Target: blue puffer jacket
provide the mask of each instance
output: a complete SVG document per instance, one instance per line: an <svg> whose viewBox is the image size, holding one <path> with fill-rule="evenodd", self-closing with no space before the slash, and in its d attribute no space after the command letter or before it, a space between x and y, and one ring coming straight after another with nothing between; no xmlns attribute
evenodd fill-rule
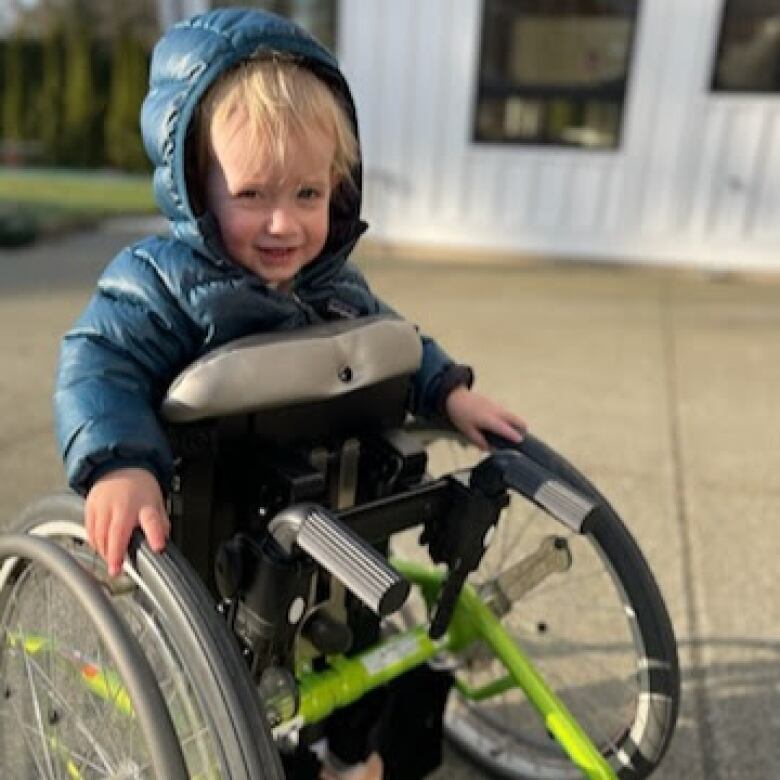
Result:
<svg viewBox="0 0 780 780"><path fill-rule="evenodd" d="M84 493L100 475L120 467L139 466L151 470L166 489L172 472L172 454L155 413L172 379L194 359L230 340L255 332L298 328L332 316L329 312L343 311L363 316L392 311L373 295L359 271L346 259L366 226L360 219L360 193L333 199L329 236L322 254L296 277L292 295L279 293L227 258L212 216L194 214L185 183L185 140L198 99L217 76L239 61L268 49L294 54L343 97L355 118L350 91L332 56L301 29L284 19L259 11L233 10L210 12L171 28L157 45L152 58L149 92L143 105L141 122L145 147L155 167L154 188L158 205L171 222L172 237L150 237L124 249L107 267L88 306L62 343L55 395L57 434L70 485ZM453 370L452 360L431 340L423 336L423 363L413 382L412 410L423 415L432 413ZM355 181L360 183L360 170L355 170Z"/></svg>

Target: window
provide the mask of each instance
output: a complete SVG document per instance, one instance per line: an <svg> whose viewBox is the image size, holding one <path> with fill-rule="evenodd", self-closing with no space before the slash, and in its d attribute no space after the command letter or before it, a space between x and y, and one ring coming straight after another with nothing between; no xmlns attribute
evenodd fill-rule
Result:
<svg viewBox="0 0 780 780"><path fill-rule="evenodd" d="M626 86L639 0L485 0L474 134L475 141L486 143L526 143L595 148L615 148L619 146Z"/></svg>
<svg viewBox="0 0 780 780"><path fill-rule="evenodd" d="M239 6L243 7L252 6L262 8L290 19L298 24L310 33L329 49L335 53L337 41L337 0L254 0L215 0L210 4L214 7Z"/></svg>
<svg viewBox="0 0 780 780"><path fill-rule="evenodd" d="M775 93L780 92L780 2L776 0L726 0L723 13L718 47L711 85L714 91L765 92Z"/></svg>

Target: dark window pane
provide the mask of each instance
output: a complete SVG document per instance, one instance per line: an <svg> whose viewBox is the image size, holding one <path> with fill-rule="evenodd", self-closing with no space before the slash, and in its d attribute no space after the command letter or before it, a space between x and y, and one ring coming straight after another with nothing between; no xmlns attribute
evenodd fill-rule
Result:
<svg viewBox="0 0 780 780"><path fill-rule="evenodd" d="M332 51L335 51L337 40L337 0L253 0L213 0L212 7L221 7L232 6L261 8L284 16L299 24Z"/></svg>
<svg viewBox="0 0 780 780"><path fill-rule="evenodd" d="M613 148L618 145L624 97L637 13L637 0L486 0L484 7L479 83L475 121L475 140L486 142L517 142Z"/></svg>
<svg viewBox="0 0 780 780"><path fill-rule="evenodd" d="M719 43L712 81L714 91L779 92L780 88L780 0L726 0L722 21Z"/></svg>

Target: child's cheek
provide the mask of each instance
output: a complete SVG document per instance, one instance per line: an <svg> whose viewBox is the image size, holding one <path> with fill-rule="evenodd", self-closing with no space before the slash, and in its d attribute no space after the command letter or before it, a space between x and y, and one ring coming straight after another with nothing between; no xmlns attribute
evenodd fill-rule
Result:
<svg viewBox="0 0 780 780"><path fill-rule="evenodd" d="M234 244L239 244L251 243L260 228L261 222L256 216L246 210L237 210L227 214L223 222L222 228L224 241Z"/></svg>

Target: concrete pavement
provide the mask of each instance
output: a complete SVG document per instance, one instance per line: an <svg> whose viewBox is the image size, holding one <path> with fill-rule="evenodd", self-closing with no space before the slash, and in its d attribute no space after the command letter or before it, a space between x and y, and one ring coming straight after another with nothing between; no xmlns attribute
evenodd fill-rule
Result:
<svg viewBox="0 0 780 780"><path fill-rule="evenodd" d="M460 263L445 258L410 261L390 251L365 251L359 258L376 291L477 370L478 387L489 391L528 419L535 433L566 455L596 482L627 520L653 566L669 605L680 644L684 689L678 733L657 778L695 780L767 780L778 776L780 720L780 528L780 277L759 279L678 271L564 263ZM116 224L113 229L72 236L0 254L0 518L7 517L34 497L63 485L51 432L50 397L58 339L87 300L98 271L119 247L135 237ZM452 754L438 778L479 777L479 773Z"/></svg>

